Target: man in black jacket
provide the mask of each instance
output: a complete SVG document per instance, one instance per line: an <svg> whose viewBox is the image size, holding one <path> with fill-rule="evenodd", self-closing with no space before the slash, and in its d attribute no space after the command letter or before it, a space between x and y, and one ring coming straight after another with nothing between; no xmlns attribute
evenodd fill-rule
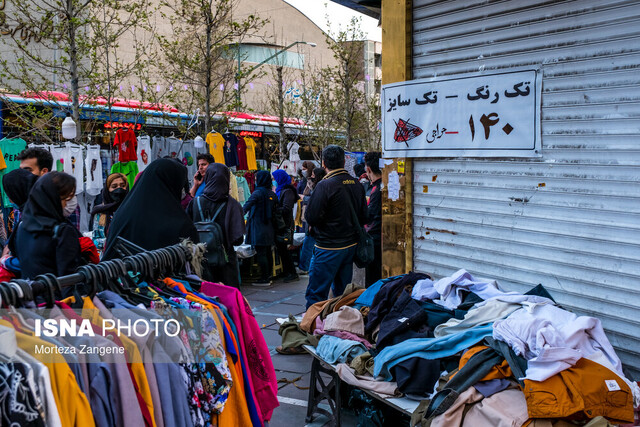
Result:
<svg viewBox="0 0 640 427"><path fill-rule="evenodd" d="M382 230L382 199L381 195L382 173L379 166L379 161L381 157L380 152L370 152L365 155L365 169L371 183L370 185L371 191L367 202L368 206L368 213L367 222L365 229L373 239L374 243L374 259L366 268L366 275L365 284L367 288L381 278L382 262L381 232Z"/></svg>
<svg viewBox="0 0 640 427"><path fill-rule="evenodd" d="M316 240L309 272L309 282L306 294L306 308L317 302L326 300L331 286L335 296L342 295L346 286L352 279L353 260L358 240L358 228L366 223L367 209L363 186L345 170L345 154L343 149L335 145L331 145L323 150L323 167L328 171L323 180L317 183L306 210L306 220L309 225L311 234ZM354 224L352 210L356 213L358 224Z"/></svg>

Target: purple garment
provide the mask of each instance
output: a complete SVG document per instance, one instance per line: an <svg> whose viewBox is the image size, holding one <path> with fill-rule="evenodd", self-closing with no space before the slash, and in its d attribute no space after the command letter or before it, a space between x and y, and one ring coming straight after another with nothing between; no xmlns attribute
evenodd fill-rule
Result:
<svg viewBox="0 0 640 427"><path fill-rule="evenodd" d="M503 379L495 379L487 381L481 381L474 385L474 388L486 398L487 398L494 394L502 391L508 388L510 384L509 380Z"/></svg>
<svg viewBox="0 0 640 427"><path fill-rule="evenodd" d="M328 332L324 331L324 321L320 319L319 315L316 319L316 326L314 330L313 335L328 335L343 339L355 341L362 343L368 350L374 346L365 339L350 332L344 331L330 331Z"/></svg>

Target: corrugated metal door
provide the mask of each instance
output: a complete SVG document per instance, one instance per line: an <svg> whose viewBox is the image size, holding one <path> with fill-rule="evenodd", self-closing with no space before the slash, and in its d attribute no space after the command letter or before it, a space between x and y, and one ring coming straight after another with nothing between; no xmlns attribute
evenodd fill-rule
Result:
<svg viewBox="0 0 640 427"><path fill-rule="evenodd" d="M640 122L640 1L581 0L577 1L506 0L490 1L436 1L414 0L413 21L413 79L538 65L543 73L542 114L542 159L417 159L414 169L414 269L445 276L462 267L479 276L495 278L506 289L524 291L541 282L561 304L576 313L599 317L631 376L640 379Z"/></svg>

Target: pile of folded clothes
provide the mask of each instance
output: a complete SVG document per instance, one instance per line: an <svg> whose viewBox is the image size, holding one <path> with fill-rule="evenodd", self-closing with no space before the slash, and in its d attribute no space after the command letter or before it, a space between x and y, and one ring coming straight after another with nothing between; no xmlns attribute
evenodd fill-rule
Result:
<svg viewBox="0 0 640 427"><path fill-rule="evenodd" d="M524 294L502 291L496 281L476 278L463 269L450 276L434 281L429 275L414 272L381 280L365 290L349 286L342 296L318 303L309 308L299 325L292 319L281 326L281 336L297 337L296 346L305 342L315 344L318 355L335 366L341 378L347 383L388 396L402 396L421 401L410 422L412 426L523 426L552 427L586 425L591 427L634 423L635 409L640 406L640 389L637 383L625 378L620 361L606 336L598 319L576 315L559 307L541 284Z"/></svg>

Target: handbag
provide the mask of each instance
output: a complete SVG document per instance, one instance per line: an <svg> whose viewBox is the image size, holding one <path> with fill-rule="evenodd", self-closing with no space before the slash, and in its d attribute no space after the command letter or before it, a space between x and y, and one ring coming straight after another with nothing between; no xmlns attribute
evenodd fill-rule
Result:
<svg viewBox="0 0 640 427"><path fill-rule="evenodd" d="M363 227L359 225L359 221L355 211L351 194L349 194L348 197L350 207L352 222L357 227L358 233L358 241L354 258L354 262L358 268L364 268L373 261L375 254L374 243L373 239L366 231ZM348 191L346 187L344 191Z"/></svg>

